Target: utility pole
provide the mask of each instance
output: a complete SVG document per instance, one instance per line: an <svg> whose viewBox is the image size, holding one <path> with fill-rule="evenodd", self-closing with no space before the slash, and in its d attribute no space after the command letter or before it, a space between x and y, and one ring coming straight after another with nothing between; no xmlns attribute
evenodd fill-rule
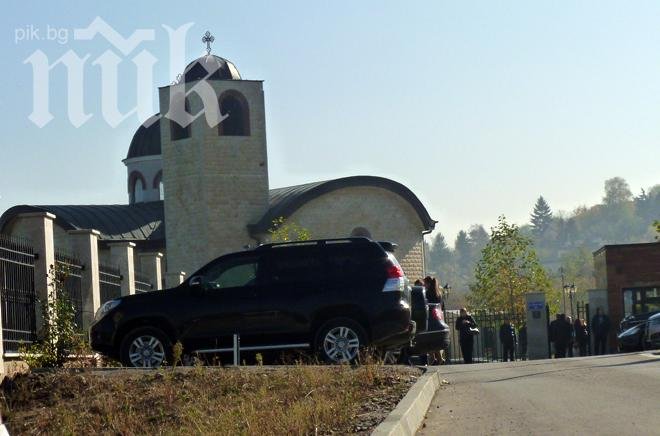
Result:
<svg viewBox="0 0 660 436"><path fill-rule="evenodd" d="M561 280L562 290L562 313L566 314L566 303L565 282L564 271L563 267L560 267Z"/></svg>

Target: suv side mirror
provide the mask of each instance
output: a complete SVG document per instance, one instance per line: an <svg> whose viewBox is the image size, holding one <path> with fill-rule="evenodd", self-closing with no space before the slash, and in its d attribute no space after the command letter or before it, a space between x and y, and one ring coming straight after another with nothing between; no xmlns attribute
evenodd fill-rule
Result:
<svg viewBox="0 0 660 436"><path fill-rule="evenodd" d="M204 290L205 289L203 276L199 275L191 277L191 278L188 283L189 288L195 292L201 294Z"/></svg>

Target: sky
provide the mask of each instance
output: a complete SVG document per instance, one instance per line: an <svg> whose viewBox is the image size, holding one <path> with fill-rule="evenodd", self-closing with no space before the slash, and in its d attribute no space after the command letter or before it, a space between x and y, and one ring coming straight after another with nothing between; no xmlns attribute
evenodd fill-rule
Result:
<svg viewBox="0 0 660 436"><path fill-rule="evenodd" d="M124 159L133 134L143 120L135 113L114 127L101 115L101 68L93 62L110 49L118 56L119 107L124 113L150 97L157 113L157 88L173 81L169 66L169 40L164 25L175 28L192 22L186 38L186 57L188 62L205 52L200 38L207 29L214 35L213 53L235 62L243 78L264 80L270 185L277 187L360 174L379 175L404 183L418 195L449 242L453 241L458 231L476 223L491 227L502 213L517 224L527 223L535 200L542 194L556 212L601 202L604 180L618 175L627 179L634 193L660 182L660 2L580 1L463 1L393 2L227 1L189 2L184 9L159 2L7 2L0 17L3 84L0 88L0 212L16 204L120 204L128 202ZM69 50L86 59L83 78L84 108L92 117L76 128L67 115L67 75L63 65L52 67L49 78L49 108L54 118L41 128L27 118L33 110L33 68L26 60L40 49L52 64ZM73 40L73 29L87 27L97 16L126 38L139 29L153 29L155 37L125 55L100 36L90 41ZM152 92L138 92L134 56L144 49L155 57ZM60 40L48 38L48 29L57 29Z"/></svg>

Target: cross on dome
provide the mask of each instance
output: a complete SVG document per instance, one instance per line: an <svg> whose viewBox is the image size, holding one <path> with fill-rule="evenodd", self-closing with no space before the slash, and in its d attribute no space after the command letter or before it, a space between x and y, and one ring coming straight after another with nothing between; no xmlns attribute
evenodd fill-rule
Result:
<svg viewBox="0 0 660 436"><path fill-rule="evenodd" d="M210 56L211 50L211 43L213 43L215 39L213 35L208 31L206 31L202 39L202 42L206 44L207 57L209 54Z"/></svg>

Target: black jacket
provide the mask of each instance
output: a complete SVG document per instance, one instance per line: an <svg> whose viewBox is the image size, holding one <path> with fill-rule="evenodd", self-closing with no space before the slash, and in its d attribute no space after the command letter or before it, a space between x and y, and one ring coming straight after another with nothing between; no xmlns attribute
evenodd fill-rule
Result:
<svg viewBox="0 0 660 436"><path fill-rule="evenodd" d="M592 318L591 329L594 336L605 336L609 333L610 327L610 320L608 316L602 313L599 320L599 315L596 315Z"/></svg>
<svg viewBox="0 0 660 436"><path fill-rule="evenodd" d="M553 320L550 324L550 338L551 342L558 344L567 344L571 341L572 337L572 325L564 318L562 318Z"/></svg>
<svg viewBox="0 0 660 436"><path fill-rule="evenodd" d="M499 332L499 337L502 344L510 347L514 346L517 342L515 329L513 325L509 323L505 323L501 325Z"/></svg>
<svg viewBox="0 0 660 436"><path fill-rule="evenodd" d="M459 316L456 320L455 327L459 334L460 340L468 339L472 339L472 333L470 333L470 328L476 328L478 327L474 319L470 314L466 316Z"/></svg>
<svg viewBox="0 0 660 436"><path fill-rule="evenodd" d="M576 341L579 343L584 343L588 340L589 332L587 327L586 326L582 326L578 321L574 325L575 335Z"/></svg>

